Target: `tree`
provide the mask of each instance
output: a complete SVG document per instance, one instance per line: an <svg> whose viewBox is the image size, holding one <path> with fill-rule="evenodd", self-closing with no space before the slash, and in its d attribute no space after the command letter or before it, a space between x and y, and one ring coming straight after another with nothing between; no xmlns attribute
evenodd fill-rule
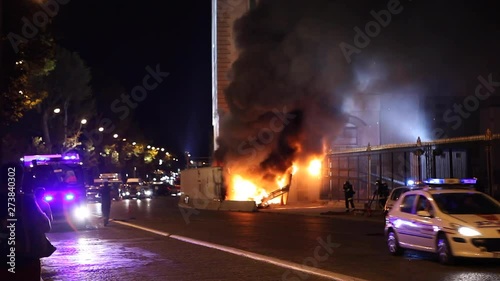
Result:
<svg viewBox="0 0 500 281"><path fill-rule="evenodd" d="M41 126L45 143L48 148L53 151L55 147L60 152L71 148L78 144L78 140L80 136L82 127L81 120L90 118L95 115L95 105L90 85L91 77L91 72L79 55L57 45L55 52L55 68L49 75L40 81L40 87L46 89L48 94L46 98L38 105L38 109L41 114ZM62 118L54 118L59 126L51 126L51 118L56 108L63 114Z"/></svg>
<svg viewBox="0 0 500 281"><path fill-rule="evenodd" d="M19 121L24 115L28 111L32 109L43 100L47 93L44 89L36 86L37 82L53 70L54 66L53 54L54 48L53 37L49 29L49 24L39 29L36 35L28 40L24 39L16 42L15 47L9 38L12 38L13 34L22 34L23 17L29 18L33 18L33 14L39 10L40 6L34 1L5 1L0 13L0 61L0 161L3 161L3 154L5 146L13 146L8 142L7 131L7 127Z"/></svg>

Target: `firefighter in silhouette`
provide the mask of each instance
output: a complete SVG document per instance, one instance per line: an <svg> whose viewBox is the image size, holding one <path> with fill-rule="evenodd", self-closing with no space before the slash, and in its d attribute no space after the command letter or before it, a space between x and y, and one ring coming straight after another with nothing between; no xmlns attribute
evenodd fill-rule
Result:
<svg viewBox="0 0 500 281"><path fill-rule="evenodd" d="M103 218L103 223L105 227L109 223L111 204L112 200L111 191L111 187L110 187L108 182L106 181L101 188L100 192L101 194L101 210Z"/></svg>
<svg viewBox="0 0 500 281"><path fill-rule="evenodd" d="M343 187L345 198L346 213L347 212L349 212L349 205L351 206L354 211L355 205L354 207L353 197L355 193L355 192L351 183L347 180L344 184Z"/></svg>
<svg viewBox="0 0 500 281"><path fill-rule="evenodd" d="M389 193L388 185L380 180L377 180L376 183L377 188L376 193L376 194L378 197L379 204L381 208L384 208L388 197Z"/></svg>

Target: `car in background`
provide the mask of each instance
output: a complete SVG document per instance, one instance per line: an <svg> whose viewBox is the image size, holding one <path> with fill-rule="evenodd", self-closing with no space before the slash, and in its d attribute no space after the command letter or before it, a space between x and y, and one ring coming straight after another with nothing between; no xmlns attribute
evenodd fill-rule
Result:
<svg viewBox="0 0 500 281"><path fill-rule="evenodd" d="M453 264L457 257L474 258L491 258L500 260L500 203L488 195L475 190L473 186L463 182L453 184L437 182L430 182L425 187L413 189L402 194L386 217L385 234L389 252L394 255L401 255L405 249L409 249L429 252L437 254L439 262L443 264Z"/></svg>
<svg viewBox="0 0 500 281"><path fill-rule="evenodd" d="M86 191L86 195L87 201L92 202L101 202L101 196L99 186L91 185L87 187Z"/></svg>
<svg viewBox="0 0 500 281"><path fill-rule="evenodd" d="M384 206L384 216L386 216L391 209L402 194L406 193L406 192L416 188L420 188L426 186L426 183L420 182L416 182L412 180L409 180L406 186L400 186L396 187L391 190Z"/></svg>
<svg viewBox="0 0 500 281"><path fill-rule="evenodd" d="M153 198L154 193L153 188L148 185L143 185L139 192L140 192L139 197L137 198L142 199Z"/></svg>
<svg viewBox="0 0 500 281"><path fill-rule="evenodd" d="M125 199L130 199L139 198L140 194L141 194L139 190L139 185L135 184L125 184L122 191L122 198Z"/></svg>
<svg viewBox="0 0 500 281"><path fill-rule="evenodd" d="M180 189L173 185L167 183L161 182L153 182L151 185L153 188L155 196L179 196L180 194Z"/></svg>

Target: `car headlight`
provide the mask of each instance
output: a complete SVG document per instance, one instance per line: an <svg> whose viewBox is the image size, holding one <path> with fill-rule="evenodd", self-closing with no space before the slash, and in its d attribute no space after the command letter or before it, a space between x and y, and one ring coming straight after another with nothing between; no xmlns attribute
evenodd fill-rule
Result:
<svg viewBox="0 0 500 281"><path fill-rule="evenodd" d="M480 236L481 234L480 232L472 228L459 225L455 224L451 224L457 231L460 234L467 237L476 236Z"/></svg>
<svg viewBox="0 0 500 281"><path fill-rule="evenodd" d="M146 192L145 190L145 195L149 196L150 194L151 196L151 191L147 190Z"/></svg>
<svg viewBox="0 0 500 281"><path fill-rule="evenodd" d="M476 230L473 229L468 227L461 227L457 229L459 230L458 231L461 235L466 236L478 236L482 234Z"/></svg>
<svg viewBox="0 0 500 281"><path fill-rule="evenodd" d="M74 210L74 214L76 218L81 219L85 219L89 217L90 215L90 213L87 207L85 206L79 206Z"/></svg>

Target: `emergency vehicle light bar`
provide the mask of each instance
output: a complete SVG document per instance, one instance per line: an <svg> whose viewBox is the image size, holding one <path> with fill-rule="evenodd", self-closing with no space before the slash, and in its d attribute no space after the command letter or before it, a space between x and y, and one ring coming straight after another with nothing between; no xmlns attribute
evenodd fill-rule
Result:
<svg viewBox="0 0 500 281"><path fill-rule="evenodd" d="M477 183L477 179L475 178L466 178L462 179L454 178L432 178L425 181L425 183L430 184L475 184Z"/></svg>
<svg viewBox="0 0 500 281"><path fill-rule="evenodd" d="M25 155L23 158L24 166L27 167L32 167L34 161L38 165L46 165L50 163L51 162L57 162L72 163L72 164L76 163L80 163L80 158L78 154L76 153L69 153L64 155L58 154L36 155Z"/></svg>

